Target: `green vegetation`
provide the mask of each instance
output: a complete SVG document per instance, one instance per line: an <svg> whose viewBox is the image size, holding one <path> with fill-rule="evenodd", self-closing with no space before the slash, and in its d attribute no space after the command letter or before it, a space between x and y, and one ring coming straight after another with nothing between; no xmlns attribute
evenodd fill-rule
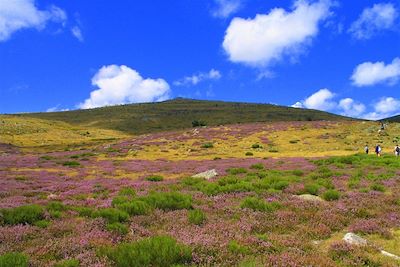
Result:
<svg viewBox="0 0 400 267"><path fill-rule="evenodd" d="M4 209L0 210L0 223L2 220L4 224L13 225L26 223L31 224L44 219L44 208L38 205L24 205L26 206L21 206L14 208Z"/></svg>
<svg viewBox="0 0 400 267"><path fill-rule="evenodd" d="M340 198L340 193L338 191L331 189L332 190L328 190L323 193L322 198L328 201L332 201L337 200Z"/></svg>
<svg viewBox="0 0 400 267"><path fill-rule="evenodd" d="M54 267L79 267L80 265L80 264L79 260L75 259L66 259L64 260L63 260L55 264Z"/></svg>
<svg viewBox="0 0 400 267"><path fill-rule="evenodd" d="M146 180L150 181L155 182L163 181L164 179L162 176L158 175L152 175L147 177L146 176Z"/></svg>
<svg viewBox="0 0 400 267"><path fill-rule="evenodd" d="M200 147L205 148L207 149L208 148L213 148L214 147L213 143L205 143Z"/></svg>
<svg viewBox="0 0 400 267"><path fill-rule="evenodd" d="M0 255L0 267L28 267L29 263L28 257L25 255L21 253L5 253L7 254Z"/></svg>
<svg viewBox="0 0 400 267"><path fill-rule="evenodd" d="M143 201L148 204L152 207L164 210L171 210L188 209L192 208L192 196L184 194L177 192L154 192L146 196L139 198L138 199Z"/></svg>
<svg viewBox="0 0 400 267"><path fill-rule="evenodd" d="M150 213L153 209L148 203L142 200L132 200L134 201L129 201L115 205L115 207L127 213L132 216L139 215L145 215Z"/></svg>
<svg viewBox="0 0 400 267"><path fill-rule="evenodd" d="M228 249L231 253L236 254L246 254L250 251L249 250L246 246L240 245L237 241L233 240L231 241L230 241L228 245Z"/></svg>
<svg viewBox="0 0 400 267"><path fill-rule="evenodd" d="M106 229L109 231L117 233L122 235L126 235L127 234L129 230L127 226L121 223L117 222L115 222L107 224Z"/></svg>
<svg viewBox="0 0 400 267"><path fill-rule="evenodd" d="M200 121L196 118L204 118L209 126L228 124L258 122L285 121L308 121L325 120L330 121L347 120L347 118L320 111L292 108L266 104L237 103L233 102L211 101L207 101L184 99L176 99L158 103L134 104L99 108L87 110L77 110L64 112L19 114L12 116L36 118L55 121L62 121L74 125L95 127L99 128L116 130L133 134L140 134L181 129L205 125L204 121Z"/></svg>
<svg viewBox="0 0 400 267"><path fill-rule="evenodd" d="M76 167L81 165L79 162L75 161L66 161L62 163L63 166Z"/></svg>
<svg viewBox="0 0 400 267"><path fill-rule="evenodd" d="M184 245L182 245L172 238L167 236L157 236L138 241L133 243L124 243L120 244L114 248L109 248L104 250L105 255L118 267L139 267L146 266L161 267L176 266L180 264L185 264L190 262L192 258L192 253L190 248Z"/></svg>
<svg viewBox="0 0 400 267"><path fill-rule="evenodd" d="M104 209L100 209L94 212L92 216L95 217L100 217L105 219L108 223L125 222L129 219L129 214L125 212L118 209L112 208L102 208Z"/></svg>
<svg viewBox="0 0 400 267"><path fill-rule="evenodd" d="M281 206L279 203L275 202L266 202L265 200L253 197L248 197L244 199L241 204L241 208L247 208L255 211L270 212L274 211L280 208Z"/></svg>
<svg viewBox="0 0 400 267"><path fill-rule="evenodd" d="M188 219L191 224L199 225L203 224L206 219L206 216L203 211L199 210L200 209L196 209L194 210L190 210L188 214Z"/></svg>

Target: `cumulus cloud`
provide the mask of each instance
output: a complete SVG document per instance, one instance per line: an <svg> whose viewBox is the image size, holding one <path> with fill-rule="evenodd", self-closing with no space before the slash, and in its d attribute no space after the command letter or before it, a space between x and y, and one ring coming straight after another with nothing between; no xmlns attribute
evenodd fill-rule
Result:
<svg viewBox="0 0 400 267"><path fill-rule="evenodd" d="M90 93L90 97L78 105L79 108L85 109L105 106L132 103L162 101L169 98L170 90L169 84L164 79L145 79L136 71L124 65L119 66L115 65L107 65L109 66L104 66L96 73L92 79L92 84L98 88Z"/></svg>
<svg viewBox="0 0 400 267"><path fill-rule="evenodd" d="M336 105L336 103L332 100L335 96L335 94L330 91L331 90L325 88L320 90L308 97L301 103L303 107L310 109L325 110L325 111L333 109Z"/></svg>
<svg viewBox="0 0 400 267"><path fill-rule="evenodd" d="M366 114L364 117L367 119L374 120L378 120L394 116L399 114L400 112L400 99L396 99L392 97L382 97L382 98L377 101L377 102L373 104L373 107L374 111Z"/></svg>
<svg viewBox="0 0 400 267"><path fill-rule="evenodd" d="M75 26L71 28L71 32L75 38L76 38L81 42L85 41L84 40L83 35L80 28L77 26Z"/></svg>
<svg viewBox="0 0 400 267"><path fill-rule="evenodd" d="M359 117L363 115L366 109L365 105L350 98L346 98L342 99L337 102L335 100L336 94L325 88L320 90L308 97L302 101L297 102L291 107L300 108L304 108L320 110L327 111L334 111L341 114L341 115L353 117Z"/></svg>
<svg viewBox="0 0 400 267"><path fill-rule="evenodd" d="M52 22L64 24L67 19L66 12L56 6L52 6L44 10L40 10L35 4L35 0L11 0L13 1L2 0L0 6L0 41L5 41L9 39L13 33L20 30L30 28L34 28L38 30L43 30L48 22Z"/></svg>
<svg viewBox="0 0 400 267"><path fill-rule="evenodd" d="M56 105L58 106L52 107L47 109L46 112L58 112L65 111L69 111L69 109L67 108L60 108L60 105Z"/></svg>
<svg viewBox="0 0 400 267"><path fill-rule="evenodd" d="M366 62L361 64L357 66L353 72L351 79L354 85L359 87L366 86L370 86L381 83L387 83L393 85L399 81L400 75L400 58L396 58L389 64L385 65L385 62L376 62L374 63L370 62Z"/></svg>
<svg viewBox="0 0 400 267"><path fill-rule="evenodd" d="M365 112L366 108L365 105L359 102L357 102L350 98L345 98L339 101L338 108L342 110L342 115L347 116L353 117L357 117L361 115Z"/></svg>
<svg viewBox="0 0 400 267"><path fill-rule="evenodd" d="M235 13L241 8L242 4L242 0L215 0L216 6L212 13L213 17L226 18Z"/></svg>
<svg viewBox="0 0 400 267"><path fill-rule="evenodd" d="M209 80L217 80L221 78L222 76L219 70L212 69L208 72L202 72L195 74L194 75L185 77L179 80L174 82L174 85L179 86L197 85L198 83Z"/></svg>
<svg viewBox="0 0 400 267"><path fill-rule="evenodd" d="M395 24L395 22L398 16L398 12L392 3L380 3L373 6L374 7L365 8L359 18L354 22L352 24L348 31L352 34L354 38L359 39L369 39L381 31L391 29Z"/></svg>
<svg viewBox="0 0 400 267"><path fill-rule="evenodd" d="M311 2L304 0L297 0L294 4L292 12L288 12L281 8L272 9L268 14L257 14L255 18L246 19L237 17L232 20L226 31L223 43L223 47L232 62L242 63L255 66L264 66L269 64L274 61L280 60L283 56L287 55L292 57L298 55L310 42L318 33L320 22L327 18L330 14L331 1L323 0L316 2Z"/></svg>

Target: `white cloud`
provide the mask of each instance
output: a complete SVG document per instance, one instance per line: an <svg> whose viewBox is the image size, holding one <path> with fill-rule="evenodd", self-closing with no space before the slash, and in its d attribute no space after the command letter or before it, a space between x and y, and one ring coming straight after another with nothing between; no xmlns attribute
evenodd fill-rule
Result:
<svg viewBox="0 0 400 267"><path fill-rule="evenodd" d="M45 28L47 23L51 21L57 23L65 23L67 19L66 13L58 7L52 6L45 10L39 10L35 4L35 0L1 0L0 9L0 41L5 41L9 39L14 32L24 29L30 28L34 28L38 30L41 30Z"/></svg>
<svg viewBox="0 0 400 267"><path fill-rule="evenodd" d="M299 102L297 102L290 107L297 108L304 108L304 107L302 103L298 101Z"/></svg>
<svg viewBox="0 0 400 267"><path fill-rule="evenodd" d="M330 13L331 2L327 0L311 3L305 0L297 0L294 4L293 10L288 12L281 8L272 9L268 14L259 14L253 19L234 18L227 29L223 42L223 46L231 61L256 66L264 66L269 64L274 61L280 60L284 56L295 56L302 52L302 51L318 33L319 27L319 23L328 17Z"/></svg>
<svg viewBox="0 0 400 267"><path fill-rule="evenodd" d="M376 4L370 8L365 8L359 18L354 22L352 24L348 31L352 34L354 38L359 39L368 39L372 37L382 30L387 30L393 27L398 16L398 12L395 8L393 4L389 3L382 3Z"/></svg>
<svg viewBox="0 0 400 267"><path fill-rule="evenodd" d="M108 65L101 68L92 79L92 84L99 88L91 92L90 97L82 103L77 106L83 109L105 106L131 103L161 101L169 98L170 88L168 83L162 79L143 79L138 72L126 66Z"/></svg>
<svg viewBox="0 0 400 267"><path fill-rule="evenodd" d="M394 116L399 114L400 112L400 99L396 99L392 97L384 97L380 99L380 100L373 104L374 111L366 114L364 118L372 120L378 120Z"/></svg>
<svg viewBox="0 0 400 267"><path fill-rule="evenodd" d="M365 105L361 103L357 102L350 98L346 98L341 100L340 99L338 106L339 109L343 110L342 115L347 116L354 117L358 117L364 113L366 109Z"/></svg>
<svg viewBox="0 0 400 267"><path fill-rule="evenodd" d="M303 101L302 104L304 107L310 109L325 110L325 111L333 109L337 104L333 101L332 100L335 96L336 95L329 90L325 88L326 89L322 89L315 93L310 96Z"/></svg>
<svg viewBox="0 0 400 267"><path fill-rule="evenodd" d="M351 79L354 85L359 87L366 86L370 86L381 83L387 83L392 85L396 83L400 78L400 58L395 58L392 63L387 65L383 62L376 62L374 63L370 62L366 62L361 64L357 66L353 72Z"/></svg>
<svg viewBox="0 0 400 267"><path fill-rule="evenodd" d="M74 36L81 42L85 41L84 40L81 30L78 26L75 26L71 28L71 32L73 35Z"/></svg>
<svg viewBox="0 0 400 267"><path fill-rule="evenodd" d="M212 13L213 17L226 18L235 13L241 8L242 4L242 0L215 0L216 6Z"/></svg>
<svg viewBox="0 0 400 267"><path fill-rule="evenodd" d="M195 74L194 75L185 77L179 80L174 82L174 85L179 86L197 85L199 83L208 80L217 80L221 78L222 77L221 73L218 70L212 69L208 72L202 72Z"/></svg>

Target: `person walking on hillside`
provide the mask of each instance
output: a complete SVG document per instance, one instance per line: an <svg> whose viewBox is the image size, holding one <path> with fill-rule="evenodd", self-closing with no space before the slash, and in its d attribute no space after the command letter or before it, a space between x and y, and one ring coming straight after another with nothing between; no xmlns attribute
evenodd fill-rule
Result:
<svg viewBox="0 0 400 267"><path fill-rule="evenodd" d="M382 149L380 145L378 144L375 148L376 155L379 157L381 156Z"/></svg>
<svg viewBox="0 0 400 267"><path fill-rule="evenodd" d="M367 144L364 149L365 152L368 156L369 153L369 149L368 144Z"/></svg>
<svg viewBox="0 0 400 267"><path fill-rule="evenodd" d="M396 158L397 157L399 157L400 155L400 148L398 144L397 144L394 150Z"/></svg>

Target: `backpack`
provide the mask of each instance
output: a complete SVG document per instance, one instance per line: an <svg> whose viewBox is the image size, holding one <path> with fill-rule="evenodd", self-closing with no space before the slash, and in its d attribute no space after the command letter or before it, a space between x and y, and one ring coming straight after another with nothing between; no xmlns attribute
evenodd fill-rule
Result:
<svg viewBox="0 0 400 267"><path fill-rule="evenodd" d="M395 151L398 153L400 153L400 147L396 147Z"/></svg>

